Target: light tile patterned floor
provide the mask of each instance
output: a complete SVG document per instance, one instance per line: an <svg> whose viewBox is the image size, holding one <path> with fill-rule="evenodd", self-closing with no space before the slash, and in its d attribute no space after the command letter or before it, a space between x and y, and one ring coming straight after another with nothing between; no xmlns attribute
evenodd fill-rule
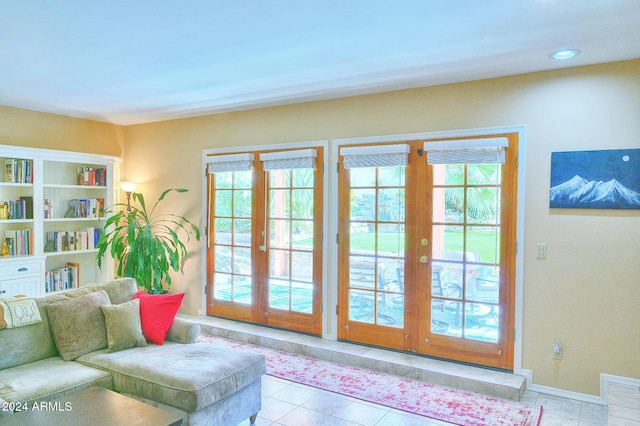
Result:
<svg viewBox="0 0 640 426"><path fill-rule="evenodd" d="M255 424L259 426L348 426L364 425L369 426L417 426L448 425L449 423L438 421L326 391L264 375L263 380L263 388L262 409ZM544 405L541 426L580 426L607 425L607 407L533 392L527 391L522 402ZM244 426L249 426L248 420L240 424Z"/></svg>
<svg viewBox="0 0 640 426"><path fill-rule="evenodd" d="M256 426L305 426L328 425L332 426L351 425L380 426L431 425L448 425L446 423L363 401L265 375L263 379L263 399ZM372 361L386 363L392 359L394 364L407 357L397 353L341 343L324 341L309 336L211 317L197 317L204 332L262 345L267 339L269 344L264 346L287 351L295 343L300 354L318 357L320 347L335 352L335 356L323 359L342 363L347 354L361 356L359 367L368 368ZM540 426L604 426L608 424L608 412L607 406L583 402L525 390L521 403L544 406ZM496 383L504 381L504 374L487 369L475 369L478 376L491 382L494 375ZM429 362L425 359L410 356L407 367ZM468 368L451 363L453 376L459 369ZM610 423L611 426L630 426L629 423ZM249 426L248 419L240 425ZM496 395L491 388L487 394ZM398 374L392 371L384 371L391 374Z"/></svg>

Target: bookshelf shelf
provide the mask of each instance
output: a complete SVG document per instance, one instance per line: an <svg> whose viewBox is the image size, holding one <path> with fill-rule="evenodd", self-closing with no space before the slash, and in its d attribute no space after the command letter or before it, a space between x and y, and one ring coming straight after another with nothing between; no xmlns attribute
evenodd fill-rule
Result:
<svg viewBox="0 0 640 426"><path fill-rule="evenodd" d="M16 183L0 182L0 187L15 187L20 188L29 187L33 187L33 184L29 183Z"/></svg>
<svg viewBox="0 0 640 426"><path fill-rule="evenodd" d="M90 253L94 254L98 252L98 250L96 249L84 249L80 250L70 250L60 251L48 252L44 252L45 257L59 256L63 256L71 254L85 254Z"/></svg>
<svg viewBox="0 0 640 426"><path fill-rule="evenodd" d="M107 218L102 216L105 207L115 205L115 184L118 178L120 160L116 157L92 154L0 145L0 165L6 166L4 172L0 174L0 243L6 242L8 237L12 243L11 254L0 256L0 271L24 264L28 266L30 273L21 288L20 273L13 277L10 285L0 276L0 292L3 284L9 293L21 290L23 294L43 295L55 291L63 291L68 288L53 285L53 274L68 273L67 282L72 282L73 288L94 282L108 280L114 277L112 262L104 262L101 270L97 265L95 244ZM10 203L13 214L4 220L2 205ZM52 251L55 237L55 248L64 246L65 250ZM66 249L75 245L79 249ZM20 245L13 240L20 239ZM82 275L77 272L81 267ZM14 250L19 246L21 251Z"/></svg>
<svg viewBox="0 0 640 426"><path fill-rule="evenodd" d="M74 218L76 217L72 218L50 218L44 219L42 220L46 223L53 222L72 222L91 221L95 222L96 221L103 221L106 219L103 217L98 218L92 217L80 217Z"/></svg>
<svg viewBox="0 0 640 426"><path fill-rule="evenodd" d="M74 185L54 184L46 184L42 186L45 188L53 188L72 189L93 190L105 190L109 188L105 186L101 186L79 185Z"/></svg>

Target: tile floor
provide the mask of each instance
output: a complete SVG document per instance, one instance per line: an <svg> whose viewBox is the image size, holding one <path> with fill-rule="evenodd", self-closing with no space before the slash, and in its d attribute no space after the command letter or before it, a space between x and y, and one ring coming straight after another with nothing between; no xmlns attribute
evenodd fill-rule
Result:
<svg viewBox="0 0 640 426"><path fill-rule="evenodd" d="M544 406L540 426L592 426L596 425L627 426L628 422L618 423L608 421L608 406L572 400L525 390L524 383L514 375L475 367L470 367L341 342L331 342L309 336L211 317L197 317L203 332L224 337L336 362L368 368L373 368L389 374L395 374L413 378L434 378L438 380L424 380L440 385L465 384L466 390L514 400L513 395L522 395L520 402L527 404ZM255 426L318 426L364 425L368 426L423 425L445 425L449 424L345 396L265 375L263 376L262 407ZM240 425L249 426L248 419Z"/></svg>
<svg viewBox="0 0 640 426"><path fill-rule="evenodd" d="M259 426L355 426L359 425L374 426L415 426L449 425L449 423L438 421L326 391L264 375L263 380L263 391L262 408L254 425ZM543 405L544 410L540 426L580 426L607 425L607 406L593 404L526 391L522 403ZM250 421L246 420L240 426L248 426Z"/></svg>

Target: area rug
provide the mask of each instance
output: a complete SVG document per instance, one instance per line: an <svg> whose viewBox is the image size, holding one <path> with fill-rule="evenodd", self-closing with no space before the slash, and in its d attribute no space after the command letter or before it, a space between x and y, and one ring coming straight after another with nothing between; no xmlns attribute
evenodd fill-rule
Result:
<svg viewBox="0 0 640 426"><path fill-rule="evenodd" d="M536 407L485 395L453 389L365 369L335 363L205 334L201 334L197 342L207 342L264 354L266 358L267 374L279 378L333 392L381 405L458 425L471 426L539 426L543 407Z"/></svg>

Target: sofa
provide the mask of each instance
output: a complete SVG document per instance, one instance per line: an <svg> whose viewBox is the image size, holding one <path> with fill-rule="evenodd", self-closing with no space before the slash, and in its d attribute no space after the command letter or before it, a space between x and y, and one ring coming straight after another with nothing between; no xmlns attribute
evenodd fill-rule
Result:
<svg viewBox="0 0 640 426"><path fill-rule="evenodd" d="M141 327L145 320L144 299L140 298L136 281L131 278L122 278L40 298L12 299L11 303L20 304L18 324L8 324L0 319L0 416L12 415L11 408L54 399L94 386L104 387L183 417L183 425L235 425L249 418L252 424L261 406L261 377L266 371L264 355L202 343L195 344L200 331L198 324L179 317L172 317L162 342L151 342Z"/></svg>

